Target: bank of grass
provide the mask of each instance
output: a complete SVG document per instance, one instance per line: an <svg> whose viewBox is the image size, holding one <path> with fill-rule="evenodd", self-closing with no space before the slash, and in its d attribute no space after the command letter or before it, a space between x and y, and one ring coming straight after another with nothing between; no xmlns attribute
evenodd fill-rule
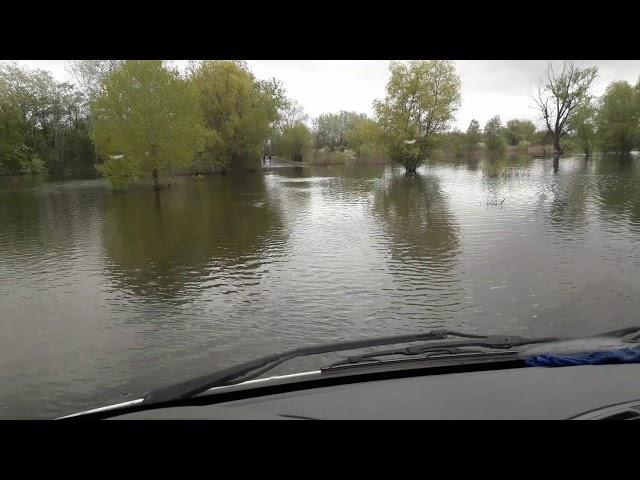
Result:
<svg viewBox="0 0 640 480"><path fill-rule="evenodd" d="M346 165L369 164L385 164L390 161L385 155L379 152L363 152L360 156L351 150L337 151L330 151L322 149L312 149L306 156L305 161L312 165Z"/></svg>
<svg viewBox="0 0 640 480"><path fill-rule="evenodd" d="M347 165L352 163L355 159L355 155L349 151L329 151L322 149L312 149L307 155L306 162L313 165Z"/></svg>

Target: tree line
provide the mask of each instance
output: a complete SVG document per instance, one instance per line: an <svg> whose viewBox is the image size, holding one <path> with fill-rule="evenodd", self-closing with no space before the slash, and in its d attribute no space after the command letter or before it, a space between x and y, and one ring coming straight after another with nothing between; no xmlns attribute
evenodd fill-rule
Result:
<svg viewBox="0 0 640 480"><path fill-rule="evenodd" d="M56 81L49 72L40 70L32 71L22 69L13 64L0 65L0 173L41 173L47 170L54 173L60 171L65 167L71 170L93 164L95 160L94 146L89 137L91 127L87 113L86 97L70 83Z"/></svg>
<svg viewBox="0 0 640 480"><path fill-rule="evenodd" d="M56 81L47 71L23 69L14 64L0 65L0 173L62 173L94 167L117 189L149 180L157 189L169 175L181 172L224 172L259 168L261 158L276 154L299 162L319 152L356 157L384 156L404 166L410 175L437 149L445 149L459 156L470 156L481 150L500 156L511 146L525 153L530 145L552 143L555 156L577 149L590 156L595 150L627 154L640 143L640 79L636 85L614 80L599 99L592 94L592 85L599 72L595 67L580 67L568 60L559 71L549 65L531 99L539 113L540 131L530 119L513 119L503 125L499 116L492 117L483 127L473 119L465 132L450 129L461 102L461 82L452 61L430 60L392 63L384 97L373 102L374 116L344 111L319 115L307 126L308 116L300 104L288 96L281 81L256 79L244 61L191 61L184 73L162 60L85 60L70 62L69 70L76 84Z"/></svg>

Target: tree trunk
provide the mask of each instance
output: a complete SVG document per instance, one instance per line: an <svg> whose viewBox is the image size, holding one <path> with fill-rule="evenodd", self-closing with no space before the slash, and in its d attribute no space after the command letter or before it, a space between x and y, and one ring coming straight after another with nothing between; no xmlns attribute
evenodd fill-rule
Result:
<svg viewBox="0 0 640 480"><path fill-rule="evenodd" d="M154 168L152 172L153 182L154 189L157 191L160 190L159 177L159 175L158 170Z"/></svg>
<svg viewBox="0 0 640 480"><path fill-rule="evenodd" d="M560 140L559 136L554 136L554 156L558 156L563 154L562 149L560 145Z"/></svg>
<svg viewBox="0 0 640 480"><path fill-rule="evenodd" d="M412 164L409 164L405 165L405 175L407 176L411 176L416 175L417 166Z"/></svg>

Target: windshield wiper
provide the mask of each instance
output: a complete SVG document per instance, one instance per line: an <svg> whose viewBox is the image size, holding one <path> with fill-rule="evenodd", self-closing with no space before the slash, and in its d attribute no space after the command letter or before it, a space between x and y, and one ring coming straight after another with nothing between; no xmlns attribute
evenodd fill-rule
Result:
<svg viewBox="0 0 640 480"><path fill-rule="evenodd" d="M334 363L322 369L327 371L335 367L350 365L356 365L364 363L369 363L373 361L380 361L378 358L388 356L415 356L427 353L431 355L437 354L442 355L464 355L470 353L476 354L491 353L476 350L470 351L459 347L484 347L490 349L509 349L514 347L534 344L539 343L546 343L559 340L557 337L535 338L528 338L517 336L505 336L491 335L479 339L460 341L429 343L385 350L376 351L357 355L350 356L343 360Z"/></svg>
<svg viewBox="0 0 640 480"><path fill-rule="evenodd" d="M466 338L471 340L454 342L431 344L431 348L437 346L442 348L464 346L480 345L492 348L507 348L511 346L552 341L559 338L550 338L528 339L516 336L499 336L493 335L485 336L440 329L416 334L402 335L324 344L300 348L260 358L181 383L156 390L144 395L143 404L157 403L189 398L215 387L230 385L232 381L239 379L245 381L256 377L293 358L370 347L435 340L443 340L451 337ZM401 349L406 352L413 352L412 348L426 348L426 345Z"/></svg>
<svg viewBox="0 0 640 480"><path fill-rule="evenodd" d="M257 377L281 364L294 358L333 352L388 345L437 340L444 340L450 337L464 338L468 340L430 343L369 353L350 357L353 361L387 355L416 355L437 350L453 355L459 347L479 346L497 350L526 345L589 337L564 337L528 338L519 336L497 335L479 335L442 329L420 333L332 343L299 348L267 356L225 369L181 383L156 390L145 395L142 404L150 404L190 398L215 387L225 386L246 381ZM620 337L624 341L636 342L640 340L640 327L636 326L595 335L591 338L607 336Z"/></svg>

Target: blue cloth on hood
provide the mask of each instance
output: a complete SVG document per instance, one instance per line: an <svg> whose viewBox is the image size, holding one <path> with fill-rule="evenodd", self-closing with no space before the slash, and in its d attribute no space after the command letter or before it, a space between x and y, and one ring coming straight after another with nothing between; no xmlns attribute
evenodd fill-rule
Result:
<svg viewBox="0 0 640 480"><path fill-rule="evenodd" d="M609 351L604 351L573 355L560 355L546 354L540 355L526 359L525 363L529 366L555 367L585 365L613 364L626 363L640 363L640 347L635 347Z"/></svg>

